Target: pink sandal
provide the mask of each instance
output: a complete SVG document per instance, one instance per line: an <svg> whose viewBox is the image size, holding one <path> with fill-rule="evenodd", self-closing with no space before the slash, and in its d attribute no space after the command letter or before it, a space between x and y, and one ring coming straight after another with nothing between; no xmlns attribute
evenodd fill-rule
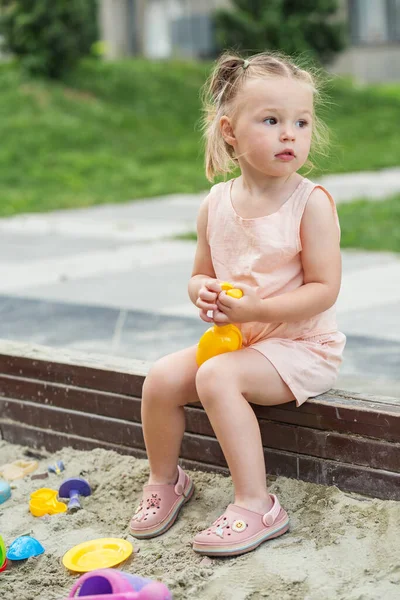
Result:
<svg viewBox="0 0 400 600"><path fill-rule="evenodd" d="M174 523L182 506L192 498L194 487L193 483L187 474L178 466L178 480L176 484L153 485L146 485L143 489L143 496L139 506L131 520L129 530L134 537L142 539L155 537L167 531Z"/></svg>
<svg viewBox="0 0 400 600"><path fill-rule="evenodd" d="M210 556L233 556L250 552L266 541L284 534L289 528L289 519L286 511L282 509L276 496L272 494L270 496L274 503L270 511L263 515L233 504L230 504L224 514L216 520L210 528L201 532L194 537L193 551Z"/></svg>

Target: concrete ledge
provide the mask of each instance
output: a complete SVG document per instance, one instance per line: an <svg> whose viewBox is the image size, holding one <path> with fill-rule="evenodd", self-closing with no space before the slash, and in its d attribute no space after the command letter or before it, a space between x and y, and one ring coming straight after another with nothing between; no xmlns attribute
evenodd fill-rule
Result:
<svg viewBox="0 0 400 600"><path fill-rule="evenodd" d="M85 450L98 446L142 457L146 455L140 422L141 387L151 364L145 362L91 355L0 340L0 431L3 439L10 442L56 450L68 445ZM332 390L298 408L292 403L275 407L253 407L259 420L268 474L286 476L329 485L336 485L341 489L383 498L400 500L400 406L397 399L356 394L339 390ZM187 425L181 451L182 463L196 468L227 473L226 463L205 412L198 403L185 408Z"/></svg>

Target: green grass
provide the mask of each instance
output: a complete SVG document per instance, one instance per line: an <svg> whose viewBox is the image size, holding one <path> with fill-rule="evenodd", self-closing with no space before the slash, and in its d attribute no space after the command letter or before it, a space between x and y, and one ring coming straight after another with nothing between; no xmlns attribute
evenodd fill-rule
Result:
<svg viewBox="0 0 400 600"><path fill-rule="evenodd" d="M31 211L44 211L61 208L88 206L101 203L116 202L177 192L189 192L205 189L207 184L203 171L201 151L196 123L199 117L199 89L206 75L206 65L186 63L166 65L141 61L129 61L117 63L89 62L81 66L63 85L38 81L24 81L15 68L8 65L0 65L0 215Z"/></svg>
<svg viewBox="0 0 400 600"><path fill-rule="evenodd" d="M326 108L322 111L321 116L327 121L332 133L331 156L326 158L321 162L318 174L373 170L399 165L400 149L400 138L396 130L395 124L400 113L400 85L364 86L353 83L349 80L338 78L331 83L327 90L330 100Z"/></svg>
<svg viewBox="0 0 400 600"><path fill-rule="evenodd" d="M194 62L149 62L142 60L128 60L113 63L86 61L62 83L25 80L13 64L0 64L0 215L94 205L173 193L194 192L206 189L209 185L204 175L201 139L199 128L200 106L199 91L208 73L210 64ZM310 174L311 178L321 174L372 169L398 165L400 153L400 139L395 126L400 112L400 85L360 88L338 78L330 87L331 105L324 112L335 136L330 156L319 163L318 170Z"/></svg>
<svg viewBox="0 0 400 600"><path fill-rule="evenodd" d="M400 252L400 193L385 200L379 201L370 201L363 199L338 205L338 210L342 233L341 238L341 248L354 248L370 250ZM177 237L178 239L196 241L198 236L195 231Z"/></svg>
<svg viewBox="0 0 400 600"><path fill-rule="evenodd" d="M341 225L342 235L341 246L344 248L359 248L372 250L400 252L400 193L382 201L373 201L361 200L339 205L338 210Z"/></svg>

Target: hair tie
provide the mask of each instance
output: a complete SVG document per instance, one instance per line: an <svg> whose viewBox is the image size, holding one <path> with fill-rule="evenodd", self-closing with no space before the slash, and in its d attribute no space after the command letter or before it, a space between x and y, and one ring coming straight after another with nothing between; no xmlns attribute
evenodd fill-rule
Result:
<svg viewBox="0 0 400 600"><path fill-rule="evenodd" d="M245 59L247 60L244 60L243 65L243 70L246 70L248 67L250 63L249 60Z"/></svg>

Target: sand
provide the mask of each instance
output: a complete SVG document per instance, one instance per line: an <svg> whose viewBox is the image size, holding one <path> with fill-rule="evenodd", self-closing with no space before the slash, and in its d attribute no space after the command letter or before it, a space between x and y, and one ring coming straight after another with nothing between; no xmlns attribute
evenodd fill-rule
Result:
<svg viewBox="0 0 400 600"><path fill-rule="evenodd" d="M183 509L177 522L171 530L157 539L137 541L128 534L127 525L148 475L148 462L101 449L84 452L67 448L50 455L43 450L37 473L46 471L48 465L62 458L67 468L61 477L51 473L48 479L34 481L29 477L14 482L11 499L0 506L0 530L7 547L19 535L31 534L43 544L46 552L39 557L20 562L10 563L6 571L0 574L0 600L60 600L67 597L77 575L67 571L61 562L64 553L78 543L101 537L121 537L132 542L135 552L120 568L128 572L162 580L172 590L174 599L236 600L269 598L275 600L319 600L323 599L364 600L398 600L400 596L400 503L374 499L342 492L336 488L306 483L281 477L269 479L271 491L277 494L291 516L291 530L283 536L268 542L249 554L229 559L209 559L195 554L191 548L191 541L195 533L203 529L221 514L232 498L232 486L230 478L215 474L191 472L197 488L193 498ZM82 500L83 509L75 513L34 518L28 510L29 493L41 487L58 489L62 477L80 476L89 480L93 491L91 496ZM0 441L0 464L25 457L27 449Z"/></svg>

